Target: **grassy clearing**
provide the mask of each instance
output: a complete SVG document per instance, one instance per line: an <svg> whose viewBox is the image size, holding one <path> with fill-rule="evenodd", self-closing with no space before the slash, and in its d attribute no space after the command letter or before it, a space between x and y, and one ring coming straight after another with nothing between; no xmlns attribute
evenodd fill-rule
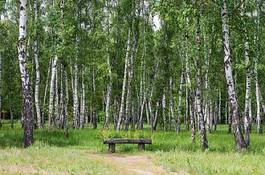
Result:
<svg viewBox="0 0 265 175"><path fill-rule="evenodd" d="M190 174L264 174L265 170L265 135L252 134L250 150L243 153L236 153L234 149L234 141L232 135L227 135L225 127L219 127L217 131L212 134L208 134L209 143L210 149L205 152L200 152L199 141L199 137L197 137L196 144L192 146L189 132L184 131L179 134L172 132L165 132L159 131L152 134L149 130L139 131L122 132L108 131L99 129L95 130L88 128L81 130L70 130L69 138L65 137L63 132L58 130L36 130L34 134L35 142L31 148L27 149L23 149L21 144L22 136L22 129L17 125L13 130L6 126L0 130L0 174L15 174L19 172L27 172L33 174L119 174L119 169L98 156L92 156L95 154L107 153L107 145L102 144L103 138L114 137L147 138L152 138L153 144L146 147L147 151L143 153L139 153L136 145L117 145L117 151L119 155L135 155L144 154L153 159L157 165L161 165L170 171L177 172L184 172Z"/></svg>

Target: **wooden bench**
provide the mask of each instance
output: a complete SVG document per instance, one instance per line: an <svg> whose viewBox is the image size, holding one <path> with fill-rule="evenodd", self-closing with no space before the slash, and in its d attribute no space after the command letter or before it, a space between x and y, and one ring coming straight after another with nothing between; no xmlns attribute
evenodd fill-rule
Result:
<svg viewBox="0 0 265 175"><path fill-rule="evenodd" d="M109 146L109 152L114 153L115 151L115 145L118 144L138 144L138 149L140 150L144 150L145 148L145 144L152 144L152 141L149 139L128 139L116 138L112 138L114 139L109 139L104 141L104 142L102 143L110 145Z"/></svg>

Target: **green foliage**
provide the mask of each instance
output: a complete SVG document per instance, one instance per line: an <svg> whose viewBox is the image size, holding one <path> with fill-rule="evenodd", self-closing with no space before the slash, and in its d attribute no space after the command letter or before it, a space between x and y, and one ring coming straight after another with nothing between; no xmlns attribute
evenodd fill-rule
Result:
<svg viewBox="0 0 265 175"><path fill-rule="evenodd" d="M123 131L120 131L108 130L105 129L101 131L101 137L104 141L105 139L118 138L125 138L134 139L145 138L147 139L152 137L152 134L150 133L139 130L131 130L127 132Z"/></svg>

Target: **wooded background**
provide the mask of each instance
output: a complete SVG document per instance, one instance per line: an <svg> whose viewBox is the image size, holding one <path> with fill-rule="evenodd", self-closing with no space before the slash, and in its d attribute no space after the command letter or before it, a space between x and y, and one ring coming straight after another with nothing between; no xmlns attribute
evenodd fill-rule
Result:
<svg viewBox="0 0 265 175"><path fill-rule="evenodd" d="M103 124L105 128L113 127L117 130L141 129L148 124L152 131L159 129L180 132L184 129L191 130L192 140L195 140L195 132L199 131L201 136L201 145L204 150L208 147L206 131L214 132L220 123L229 125L229 132L233 131L238 149L246 148L250 142L250 131L262 133L262 123L265 111L264 94L264 32L264 2L260 0L224 0L220 1L214 0L191 1L179 0L92 0L88 1L80 0L35 0L31 1L23 0L1 0L0 5L0 103L1 119L10 119L11 123L15 119L22 119L26 135L32 138L33 122L36 128L50 127L61 128L66 130L70 127L82 128L89 124L96 128L98 123Z"/></svg>

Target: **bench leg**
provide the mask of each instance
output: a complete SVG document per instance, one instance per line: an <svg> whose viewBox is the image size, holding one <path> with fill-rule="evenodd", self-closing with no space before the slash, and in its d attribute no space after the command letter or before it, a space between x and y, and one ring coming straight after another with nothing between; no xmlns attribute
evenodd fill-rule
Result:
<svg viewBox="0 0 265 175"><path fill-rule="evenodd" d="M115 153L115 144L109 144L109 152L114 153Z"/></svg>
<svg viewBox="0 0 265 175"><path fill-rule="evenodd" d="M145 150L145 144L138 144L138 150L143 151L141 150Z"/></svg>

